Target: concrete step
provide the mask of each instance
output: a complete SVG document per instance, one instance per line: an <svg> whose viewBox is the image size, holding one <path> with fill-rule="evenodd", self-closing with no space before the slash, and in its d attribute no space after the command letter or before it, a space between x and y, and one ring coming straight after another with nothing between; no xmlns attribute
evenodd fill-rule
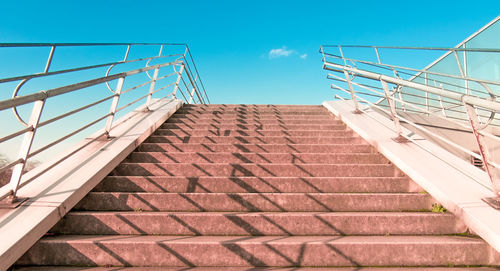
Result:
<svg viewBox="0 0 500 271"><path fill-rule="evenodd" d="M160 128L163 129L181 129L185 130L196 129L204 129L211 130L209 129L230 130L328 130L345 130L346 126L343 124L291 124L284 125L280 124L252 124L248 125L244 124L192 124L170 123L163 123Z"/></svg>
<svg viewBox="0 0 500 271"><path fill-rule="evenodd" d="M194 271L386 271L450 271L465 271L469 270L478 271L495 271L499 268L489 267L420 267L412 266L414 267L333 267L286 267L282 268L276 267L191 267L187 270L186 267L119 267L118 270L131 271ZM82 267L60 266L38 266L34 267L16 267L11 271L45 271L49 270L64 271L117 271L117 267Z"/></svg>
<svg viewBox="0 0 500 271"><path fill-rule="evenodd" d="M324 124L335 125L340 125L344 122L337 120L331 118L318 120L319 119L289 119L285 120L279 119L233 119L205 118L199 119L193 118L178 118L174 117L167 120L166 123L179 123L192 125L193 124L232 124L255 125L285 125L308 124L313 124L320 125Z"/></svg>
<svg viewBox="0 0 500 271"><path fill-rule="evenodd" d="M446 213L392 212L342 212L338 213L310 212L276 212L272 213L260 212L247 213L217 212L86 212L70 212L50 231L56 234L106 235L133 235L137 234L160 235L209 235L258 236L290 236L313 235L430 235L462 233L466 230L462 223L458 222L454 215Z"/></svg>
<svg viewBox="0 0 500 271"><path fill-rule="evenodd" d="M294 110L236 110L209 110L187 109L182 109L182 108L175 112L177 114L206 115L219 116L223 117L227 116L236 115L253 116L258 117L267 115L271 115L276 117L285 116L329 116L332 114L326 111L320 110L310 110L306 111Z"/></svg>
<svg viewBox="0 0 500 271"><path fill-rule="evenodd" d="M244 109L263 108L278 109L283 108L306 109L324 109L323 105L299 105L277 104L279 105L273 104L185 104L182 108L189 108L206 109L210 108L225 109L229 109L240 108Z"/></svg>
<svg viewBox="0 0 500 271"><path fill-rule="evenodd" d="M288 193L294 192L301 193L336 193L341 192L364 193L392 193L419 192L423 190L407 177L206 177L182 177L160 176L107 176L99 185L94 188L93 192L161 192L184 193L261 193L281 192Z"/></svg>
<svg viewBox="0 0 500 271"><path fill-rule="evenodd" d="M230 121L281 121L302 120L306 120L325 121L338 120L333 114L317 115L273 115L269 114L265 115L247 114L227 114L222 116L219 114L193 114L177 113L177 112L169 119L190 120L220 120L222 119Z"/></svg>
<svg viewBox="0 0 500 271"><path fill-rule="evenodd" d="M120 176L245 176L268 177L401 177L404 175L391 164L307 164L282 164L268 163L264 164L242 163L121 163L112 171L111 175Z"/></svg>
<svg viewBox="0 0 500 271"><path fill-rule="evenodd" d="M370 145L366 144L293 144L216 144L208 143L204 144L178 143L143 143L135 150L142 152L215 152L213 153L228 152L255 153L373 153L374 151Z"/></svg>
<svg viewBox="0 0 500 271"><path fill-rule="evenodd" d="M182 107L177 111L198 112L259 112L257 113L264 112L278 112L276 113L289 112L302 113L313 112L330 113L327 109L322 106L311 107L307 106L284 106L280 107L255 107L251 108L239 107Z"/></svg>
<svg viewBox="0 0 500 271"><path fill-rule="evenodd" d="M19 260L18 264L96 266L187 266L262 266L266 267L313 266L318 267L345 266L445 266L451 263L458 265L488 265L491 260L491 248L481 239L469 237L449 236L302 236L280 237L273 236L251 237L217 236L166 236L162 235L136 236L125 235L119 236L81 236L65 235L44 238L37 243Z"/></svg>
<svg viewBox="0 0 500 271"><path fill-rule="evenodd" d="M208 105L210 106L198 107L194 107L184 106L180 109L185 110L210 111L256 111L260 112L273 111L281 112L285 111L306 112L315 111L324 112L328 112L327 109L322 106L256 106L252 107L236 106L218 106Z"/></svg>
<svg viewBox="0 0 500 271"><path fill-rule="evenodd" d="M125 161L127 163L134 163L138 162L147 163L276 163L283 164L287 163L296 164L383 164L389 164L388 160L380 154L363 153L355 154L350 154L338 153L334 154L316 153L236 153L222 152L218 153L206 152L178 152L174 153L160 152L132 152Z"/></svg>
<svg viewBox="0 0 500 271"><path fill-rule="evenodd" d="M332 130L328 131L324 130L258 130L254 131L250 130L244 130L238 129L234 130L206 129L192 129L188 130L180 129L159 129L155 131L154 135L177 136L255 136L260 137L275 136L298 137L340 137L353 136L353 132L346 130Z"/></svg>
<svg viewBox="0 0 500 271"><path fill-rule="evenodd" d="M429 210L434 202L428 194L412 193L291 193L144 193L106 192L91 192L75 206L74 210L91 211L179 211L193 212L197 211L208 212L317 212L358 211L362 212L375 211L414 211Z"/></svg>
<svg viewBox="0 0 500 271"><path fill-rule="evenodd" d="M266 137L233 136L160 136L152 135L144 142L153 143L216 143L231 144L235 143L240 144L356 144L367 143L362 138L358 137L284 137L282 136Z"/></svg>

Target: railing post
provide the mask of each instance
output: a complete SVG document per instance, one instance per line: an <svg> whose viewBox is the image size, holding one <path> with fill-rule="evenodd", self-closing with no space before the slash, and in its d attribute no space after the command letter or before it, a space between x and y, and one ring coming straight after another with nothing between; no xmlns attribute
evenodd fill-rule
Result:
<svg viewBox="0 0 500 271"><path fill-rule="evenodd" d="M386 82L382 80L379 81L381 82L385 95L386 99L388 103L391 114L391 117L393 121L398 135L394 140L397 142L407 142L408 140L404 137L402 135L402 130L400 122L398 116L397 118L397 113L394 100L390 95L389 89L388 86Z"/></svg>
<svg viewBox="0 0 500 271"><path fill-rule="evenodd" d="M490 159L491 161L491 156L488 151L486 143L483 136L478 132L481 130L479 122L479 118L477 114L474 106L470 104L464 103L469 120L472 129L477 142L480 154L482 158L485 169L489 176L492 183L493 190L497 199L500 199L500 169L497 168L489 164Z"/></svg>
<svg viewBox="0 0 500 271"><path fill-rule="evenodd" d="M115 95L113 98L110 109L110 114L107 119L105 129L105 133L107 138L109 138L109 133L111 129L113 120L115 115L120 96L123 86L125 77L122 77L118 79L118 81L117 86L115 91Z"/></svg>
<svg viewBox="0 0 500 271"><path fill-rule="evenodd" d="M13 170L9 184L12 195L12 202L16 202L16 196L19 186L28 158L30 152L40 119L43 109L45 103L45 99L34 102L32 112L28 124L28 125L32 127L32 130L25 133L19 152L18 159L21 159L21 162L17 164L13 167Z"/></svg>
<svg viewBox="0 0 500 271"><path fill-rule="evenodd" d="M152 96L156 82L159 71L159 68L156 68L153 75L152 81L150 85L149 92L149 94L147 98L146 105L146 110L149 110L149 107L151 102ZM161 51L160 52L161 54Z"/></svg>
<svg viewBox="0 0 500 271"><path fill-rule="evenodd" d="M195 88L194 85L190 94L190 99L188 103L191 104L192 104L193 100L193 97L195 92Z"/></svg>
<svg viewBox="0 0 500 271"><path fill-rule="evenodd" d="M182 77L182 74L184 70L184 62L183 64L182 62L181 67L178 73L178 77L177 77L174 89L172 93L172 97L175 98L176 98L176 93L179 87L179 84Z"/></svg>
<svg viewBox="0 0 500 271"><path fill-rule="evenodd" d="M354 113L357 114L363 113L362 112L359 108L359 107L354 90L350 80L349 73L345 70L343 71L346 78L351 95L352 100L354 104L355 109Z"/></svg>

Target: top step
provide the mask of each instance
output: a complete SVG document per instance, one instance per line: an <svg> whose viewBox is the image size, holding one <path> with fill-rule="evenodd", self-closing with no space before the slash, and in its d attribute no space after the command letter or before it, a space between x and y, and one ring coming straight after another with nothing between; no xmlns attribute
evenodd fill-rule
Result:
<svg viewBox="0 0 500 271"><path fill-rule="evenodd" d="M274 115L278 116L285 115L330 115L330 113L321 109L298 109L300 110L292 109L283 109L279 110L269 109L247 110L242 110L238 109L234 110L230 109L226 110L211 109L211 108L205 110L196 108L181 108L175 113L186 114L201 114L224 115L246 115L244 116L253 115L257 116L262 115Z"/></svg>
<svg viewBox="0 0 500 271"><path fill-rule="evenodd" d="M206 108L229 109L257 109L268 108L272 109L293 108L299 109L304 108L325 108L321 105L285 105L263 104L186 104L182 106L184 107L182 108Z"/></svg>

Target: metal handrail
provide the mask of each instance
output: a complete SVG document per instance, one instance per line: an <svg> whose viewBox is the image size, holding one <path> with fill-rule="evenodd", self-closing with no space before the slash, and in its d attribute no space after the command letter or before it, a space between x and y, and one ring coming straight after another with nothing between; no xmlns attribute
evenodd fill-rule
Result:
<svg viewBox="0 0 500 271"><path fill-rule="evenodd" d="M0 78L0 84L11 82L19 82L13 93L13 98L0 101L0 111L12 109L17 120L26 127L0 138L0 143L7 143L8 141L23 135L24 137L19 148L19 155L15 160L0 168L0 173L12 169L11 180L7 185L11 188L5 193L0 194L0 201L10 195L14 202L19 189L74 153L65 156L52 164L36 176L21 183L27 161L31 158L99 123L106 120L104 129L100 136L109 137L109 133L113 128L114 116L119 112L137 103L142 100L146 100L145 105L146 111L155 103L164 99L175 99L177 92L181 93L186 103L198 102L203 103L209 102L208 96L188 46L182 43L0 43L1 48L50 47L50 52L43 72L24 75ZM56 47L86 47L88 46L126 46L125 56L122 60L51 71L50 68L53 58L57 57ZM71 116L77 113L102 104L111 99L110 109L99 117L79 126L74 130L60 137L53 139L48 143L32 151L33 140L38 129ZM47 120L40 121L47 101L53 97L66 94L104 84L103 92L108 87L112 94L89 102L67 112L63 112ZM41 80L46 77L63 74L74 74L79 71L99 69L109 67L104 76L82 81L81 79L76 78L74 83L34 93L18 96L19 91L28 80L35 79ZM159 54L152 56L128 60L131 49L140 46L160 46ZM123 95L149 85L149 88L145 94L122 106L118 106L120 99ZM126 71L113 74L109 74L112 68L123 64L146 62L145 67L130 69ZM145 74L147 80L123 90L125 78L139 74ZM24 121L17 112L17 107L29 104L34 104L29 121ZM162 55L163 50L173 46L181 49L184 52ZM186 88L186 93L191 94L186 97L179 84L180 80L189 82L191 89ZM152 101L153 95L165 90L169 91L160 100ZM173 68L173 72L160 76L158 71L169 67ZM164 59L168 61L149 66L151 60L162 60ZM117 86L113 90L108 84L113 81L117 81ZM176 77L174 82L161 83L174 76ZM95 141L95 138L87 142L84 146ZM153 75L149 74L150 70Z"/></svg>
<svg viewBox="0 0 500 271"><path fill-rule="evenodd" d="M500 82L469 77L463 70L457 56L456 61L460 71L460 76L445 73L388 64L380 61L380 48L414 50L448 50L448 55L457 51L496 54L500 53L500 49L486 48L442 48L379 46L343 46L336 45L319 47L323 58L323 69L340 74L329 73L326 78L344 83L347 87L331 84L331 88L348 94L353 102L356 113L361 113L374 107L386 113L393 120L398 142L414 141L411 137L402 133L401 123L405 123L439 141L443 142L456 149L483 161L484 167L492 183L493 192L500 198L500 164L494 161L488 150L485 138L493 140L500 144L500 137L484 129L489 125L499 126L495 114L500 111L500 103L495 98L499 96L491 91L491 86L500 86ZM427 129L422 125L402 116L401 112L437 117L464 128L474 135L479 148L479 154L439 134ZM373 48L379 63L345 56L345 52L341 51L343 47L362 48ZM465 85L443 84L439 87L430 85L433 81L427 75L433 75L462 80ZM488 95L489 97L475 95L468 86L470 82L475 82L483 87L486 91L476 90L479 94ZM400 77L406 71L417 73L407 79ZM327 48L335 48L339 50L339 55L326 52ZM425 83L419 83L414 81L418 77L425 78ZM382 87L376 87L366 81L379 82ZM380 98L376 102L370 101L368 97ZM488 117L489 113L489 119L482 123L480 117ZM359 103L367 104L369 107L361 108ZM357 82L358 78L362 78L361 82ZM450 87L457 88L458 90L449 89ZM385 74L391 71L391 75Z"/></svg>

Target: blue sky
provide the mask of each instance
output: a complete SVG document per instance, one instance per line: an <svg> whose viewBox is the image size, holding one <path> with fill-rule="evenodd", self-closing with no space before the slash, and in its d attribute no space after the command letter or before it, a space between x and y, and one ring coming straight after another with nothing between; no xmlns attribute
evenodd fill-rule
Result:
<svg viewBox="0 0 500 271"><path fill-rule="evenodd" d="M500 4L499 0L483 1L362 1L271 1L160 1L100 0L32 1L18 0L2 2L0 21L0 42L172 42L187 43L190 47L212 103L307 104L317 104L333 98L325 72L321 68L321 57L318 51L321 44L339 44L453 47L500 14ZM0 49L0 78L12 74L22 74L42 71L48 51L15 52ZM67 61L71 66L87 64L114 57L114 53L105 50L93 52L91 59L57 49L54 61ZM0 115L0 125L9 129L2 129L0 137L22 127L14 121L10 112L0 112L8 115ZM64 124L58 128L50 128L46 137L42 134L38 135L39 143L47 143L46 139L72 127ZM438 55L427 58L400 58L412 62L416 68L422 68ZM13 144L0 146L0 153L6 153L10 157L17 152ZM0 99L10 98L12 85L0 88ZM63 108L69 101L61 100L51 110ZM73 139L62 146L66 147L80 139ZM81 95L75 99L83 102L86 97ZM33 91L37 91L37 84L32 84Z"/></svg>
<svg viewBox="0 0 500 271"><path fill-rule="evenodd" d="M496 1L367 1L208 1L97 1L93 0L51 1L27 1L3 1L0 19L0 32L1 42L186 42L190 46L210 97L213 103L293 103L318 104L331 97L325 74L321 69L321 60L318 49L321 44L366 44L408 46L435 46L452 47L498 15L500 10L500 2ZM274 49L287 50L291 52L288 56L269 58L269 52Z"/></svg>

